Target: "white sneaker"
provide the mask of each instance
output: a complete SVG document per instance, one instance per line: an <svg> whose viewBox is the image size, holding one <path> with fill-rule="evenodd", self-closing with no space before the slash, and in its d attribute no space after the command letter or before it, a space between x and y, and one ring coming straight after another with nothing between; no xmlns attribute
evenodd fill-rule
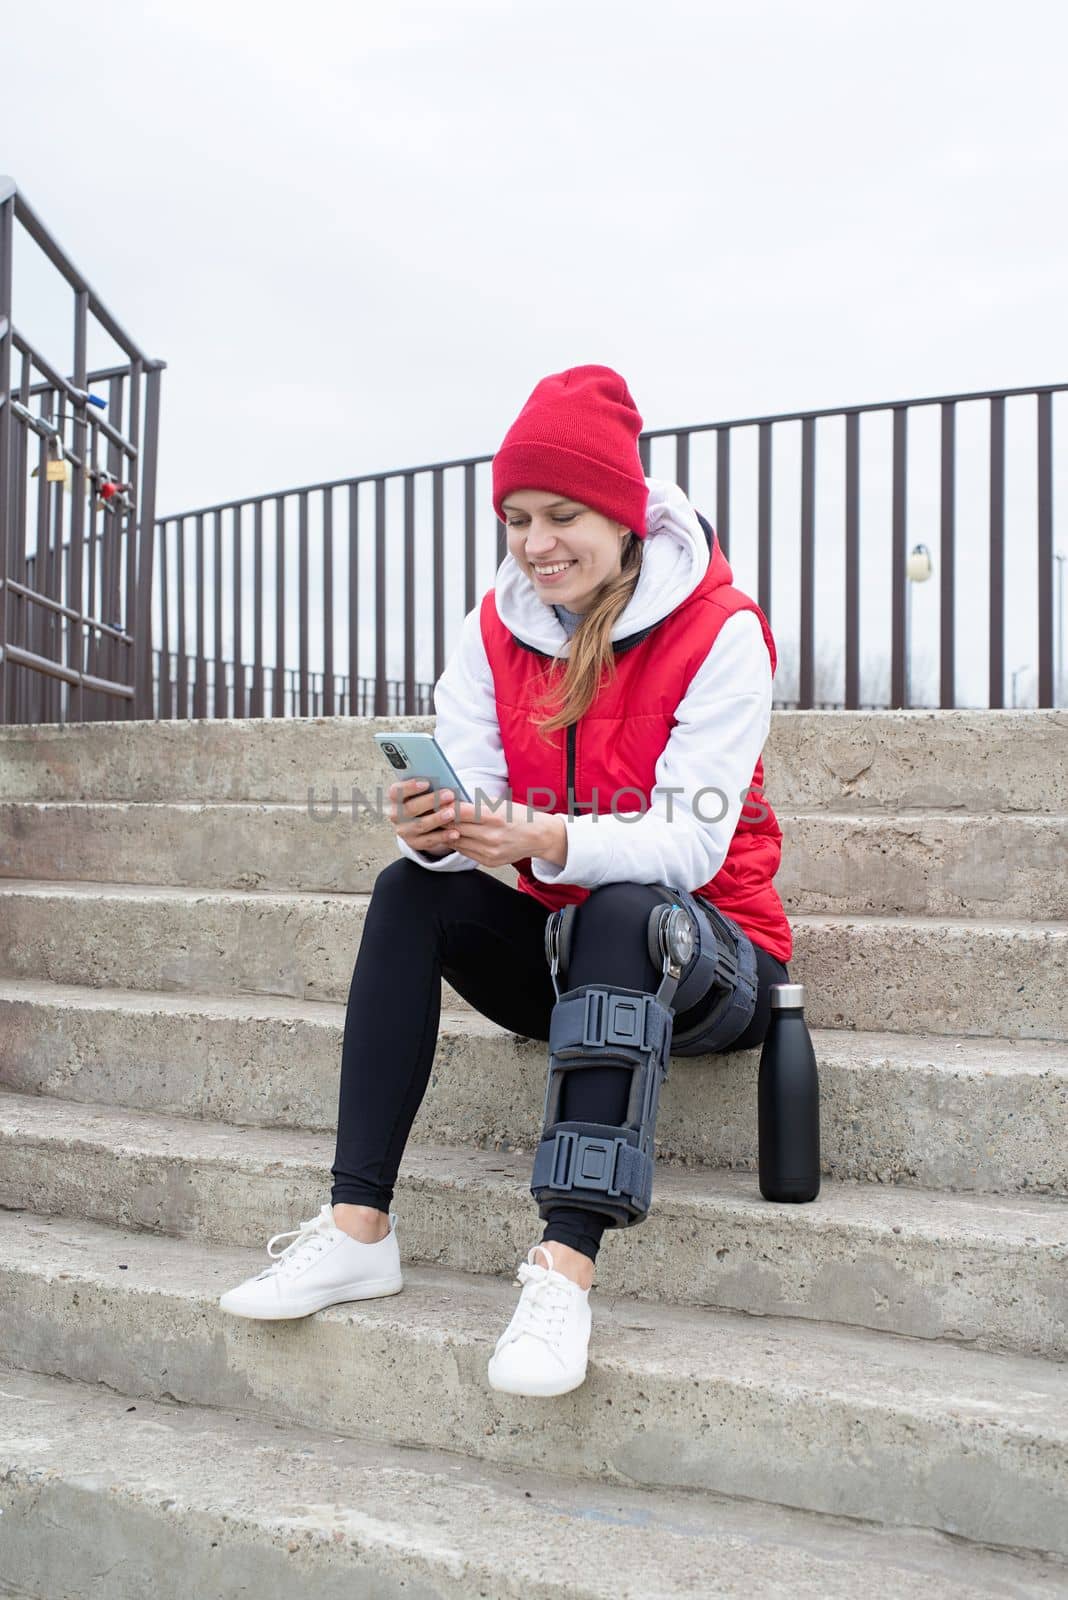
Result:
<svg viewBox="0 0 1068 1600"><path fill-rule="evenodd" d="M299 1228L275 1235L268 1241L267 1250L275 1263L220 1296L219 1307L236 1315L256 1319L288 1319L302 1317L334 1303L396 1294L403 1288L395 1214L390 1212L390 1232L378 1242L362 1243L336 1226L331 1205L324 1203L317 1216L302 1223ZM273 1245L293 1234L293 1242L276 1255Z"/></svg>
<svg viewBox="0 0 1068 1600"><path fill-rule="evenodd" d="M527 1260L519 1265L516 1280L525 1286L508 1328L500 1337L488 1365L489 1385L497 1391L528 1396L555 1396L579 1387L586 1377L588 1344L591 1330L591 1315L588 1302L589 1293L555 1269L549 1247L539 1243L528 1252ZM533 1258L541 1250L549 1266L537 1265Z"/></svg>

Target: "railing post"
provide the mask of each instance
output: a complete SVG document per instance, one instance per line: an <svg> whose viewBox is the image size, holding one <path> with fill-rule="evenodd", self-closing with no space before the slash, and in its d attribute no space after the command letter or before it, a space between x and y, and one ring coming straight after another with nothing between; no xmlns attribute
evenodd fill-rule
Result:
<svg viewBox="0 0 1068 1600"><path fill-rule="evenodd" d="M263 635L263 595L264 587L263 564L263 502L257 499L254 508L253 542L254 546L253 587L253 667L250 715L261 719L264 715L264 658Z"/></svg>
<svg viewBox="0 0 1068 1600"><path fill-rule="evenodd" d="M1053 601L1054 597L1052 425L1052 395L1047 392L1037 396L1037 537L1038 605L1037 628L1038 652L1038 686L1036 703L1038 708L1052 708L1056 705L1053 669Z"/></svg>
<svg viewBox="0 0 1068 1600"><path fill-rule="evenodd" d="M149 719L154 716L152 673L152 596L157 476L157 455L160 409L160 366L153 364L146 373L146 411L141 470L141 492L138 498L138 544L136 621L134 643L134 717Z"/></svg>
<svg viewBox="0 0 1068 1600"><path fill-rule="evenodd" d="M0 724L14 719L14 671L6 660L6 647L10 637L8 625L9 593L7 586L13 481L10 469L12 436L11 387L14 190L0 178L0 324Z"/></svg>
<svg viewBox="0 0 1068 1600"><path fill-rule="evenodd" d="M860 417L855 411L848 414L846 420L845 501L845 681L844 689L845 709L858 709L860 701L860 652L859 629L860 576L859 469L860 458L859 451Z"/></svg>
<svg viewBox="0 0 1068 1600"><path fill-rule="evenodd" d="M730 429L726 427L716 428L716 535L724 555L729 561L730 535L730 488L731 446Z"/></svg>
<svg viewBox="0 0 1068 1600"><path fill-rule="evenodd" d="M414 714L415 690L415 541L414 474L410 472L404 476L404 543L403 576L404 650L404 714Z"/></svg>
<svg viewBox="0 0 1068 1600"><path fill-rule="evenodd" d="M758 500L757 523L758 563L758 584L757 603L772 626L771 587L772 540L772 465L773 429L770 421L760 423L758 434Z"/></svg>
<svg viewBox="0 0 1068 1600"><path fill-rule="evenodd" d="M685 432L679 432L676 436L676 482L685 495L689 496L690 452L690 435Z"/></svg>
<svg viewBox="0 0 1068 1600"><path fill-rule="evenodd" d="M309 704L309 645L310 625L309 602L309 536L308 491L301 491L298 497L298 662L299 666L298 713L302 718L311 715Z"/></svg>
<svg viewBox="0 0 1068 1600"><path fill-rule="evenodd" d="M271 716L286 716L286 602L286 519L284 494L275 497L275 660L272 677Z"/></svg>
<svg viewBox="0 0 1068 1600"><path fill-rule="evenodd" d="M217 718L226 717L227 711L225 687L226 683L222 634L222 510L216 510L212 517L213 624L213 643L214 649L212 670L213 684L213 715Z"/></svg>
<svg viewBox="0 0 1068 1600"><path fill-rule="evenodd" d="M334 689L334 600L333 567L333 491L325 490L322 495L323 600L324 627L323 684L322 714L327 717L335 716Z"/></svg>
<svg viewBox="0 0 1068 1600"><path fill-rule="evenodd" d="M1004 708L1004 595L1005 495L1005 401L1003 396L993 396L990 401L989 490L989 593L988 700L990 709Z"/></svg>
<svg viewBox="0 0 1068 1600"><path fill-rule="evenodd" d="M387 660L386 649L386 490L384 478L378 478L375 484L375 686L374 716L390 715L386 699L387 692L386 681Z"/></svg>
<svg viewBox="0 0 1068 1600"><path fill-rule="evenodd" d="M954 403L941 405L940 519L940 683L939 704L943 709L955 705L955 612L954 603L956 587L955 564L956 517L956 416Z"/></svg>
<svg viewBox="0 0 1068 1600"><path fill-rule="evenodd" d="M359 689L358 656L359 650L359 496L357 484L349 484L348 497L348 652L350 689L348 711L349 716L361 714L358 699Z"/></svg>
<svg viewBox="0 0 1068 1600"><path fill-rule="evenodd" d="M80 464L74 468L72 481L71 542L68 588L68 602L76 612L83 613L83 568L87 477L85 463L89 432L82 407L75 407L73 413L73 443ZM88 385L87 348L89 300L88 290L77 291L75 302L74 355L73 373L75 384L84 391ZM81 673L85 667L85 635L82 623L72 620L68 634L68 665ZM71 686L69 697L69 713L72 722L84 719L84 695L80 681ZM127 601L127 618L130 613L129 595Z"/></svg>
<svg viewBox="0 0 1068 1600"><path fill-rule="evenodd" d="M138 452L136 463L131 463L130 477L133 482L140 480L143 463L143 443L141 434L142 412L142 395L145 365L142 358L131 360L128 376L129 405L128 410L128 437ZM123 609L124 631L132 634L131 618L133 611L132 597L136 595L136 576L137 550L132 521L127 521L125 557L125 605ZM134 669L131 647L124 647L122 653L117 655L117 663L120 667L119 676L131 682ZM133 701L127 700L122 703L121 714L128 718L135 714ZM159 651L160 670L169 669L165 651ZM165 619L161 610L161 625L165 634ZM161 688L154 703L158 706L163 702L158 698ZM155 676L155 653L151 670Z"/></svg>
<svg viewBox="0 0 1068 1600"><path fill-rule="evenodd" d="M905 709L908 701L910 641L906 618L906 606L912 598L907 593L906 559L907 555L907 436L908 413L905 406L896 406L893 410L892 480L891 599L891 680L890 709Z"/></svg>
<svg viewBox="0 0 1068 1600"><path fill-rule="evenodd" d="M812 709L814 696L815 652L815 522L816 424L814 418L808 417L802 422L801 511L800 634L799 695L801 709Z"/></svg>
<svg viewBox="0 0 1068 1600"><path fill-rule="evenodd" d="M435 683L444 669L445 659L444 637L445 631L444 608L445 558L444 523L444 497L443 472L437 468L433 474L433 675Z"/></svg>

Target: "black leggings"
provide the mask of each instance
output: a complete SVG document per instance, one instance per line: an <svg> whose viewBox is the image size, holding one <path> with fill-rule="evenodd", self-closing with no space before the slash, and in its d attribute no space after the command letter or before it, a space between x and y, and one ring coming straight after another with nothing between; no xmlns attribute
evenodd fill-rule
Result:
<svg viewBox="0 0 1068 1600"><path fill-rule="evenodd" d="M442 976L481 1013L511 1032L547 1041L555 996L543 946L547 909L534 898L478 869L436 874L402 856L377 875L350 987L343 1040L336 1153L331 1201L389 1209L403 1151L428 1083L438 1035ZM650 885L619 881L593 890L576 917L566 987L611 982L632 989L655 991L661 976L649 957L644 936L650 910L660 897ZM630 1073L617 1066L585 1070L568 1078L561 1119L623 1124ZM553 1206L542 1238L559 1241L595 1259L608 1218L582 1208ZM754 1017L728 1050L748 1049L763 1042L769 1019L771 985L790 981L787 967L756 945L759 984ZM711 1007L707 999L674 1018L677 1034L696 1024Z"/></svg>

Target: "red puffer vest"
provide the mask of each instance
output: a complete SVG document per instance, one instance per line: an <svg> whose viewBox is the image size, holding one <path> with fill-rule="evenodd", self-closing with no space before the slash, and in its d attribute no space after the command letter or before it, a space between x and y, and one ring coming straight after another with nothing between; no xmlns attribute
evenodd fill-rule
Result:
<svg viewBox="0 0 1068 1600"><path fill-rule="evenodd" d="M604 684L580 721L542 740L531 719L533 707L546 690L549 656L517 640L499 617L494 589L485 593L480 610L481 632L494 682L497 714L513 800L545 810L546 788L556 795L555 812L568 812L567 796L572 795L571 814L593 809L592 792L596 789L598 813L607 815L612 795L622 790L615 809L620 813L649 809L658 759L677 720L674 713L727 617L738 611L753 611L759 617L774 671L778 660L769 624L757 604L732 586L733 573L710 526L700 517L710 548L710 563L699 585L667 617L641 633L615 642L616 679ZM792 931L772 880L780 864L782 832L763 793L763 759L758 757L747 799L723 864L713 879L693 890L735 921L757 944L785 963L792 957ZM540 883L532 874L530 857L516 862L518 888L551 909L586 900L591 890L577 885ZM714 758L710 751L709 786L714 784Z"/></svg>

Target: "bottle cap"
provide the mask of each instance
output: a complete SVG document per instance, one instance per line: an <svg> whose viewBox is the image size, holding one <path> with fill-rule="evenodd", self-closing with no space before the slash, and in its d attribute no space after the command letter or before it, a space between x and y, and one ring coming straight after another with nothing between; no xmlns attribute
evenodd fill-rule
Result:
<svg viewBox="0 0 1068 1600"><path fill-rule="evenodd" d="M805 1000L805 989L803 984L799 983L776 984L770 987L770 1006L772 1010L778 1009L803 1007Z"/></svg>

